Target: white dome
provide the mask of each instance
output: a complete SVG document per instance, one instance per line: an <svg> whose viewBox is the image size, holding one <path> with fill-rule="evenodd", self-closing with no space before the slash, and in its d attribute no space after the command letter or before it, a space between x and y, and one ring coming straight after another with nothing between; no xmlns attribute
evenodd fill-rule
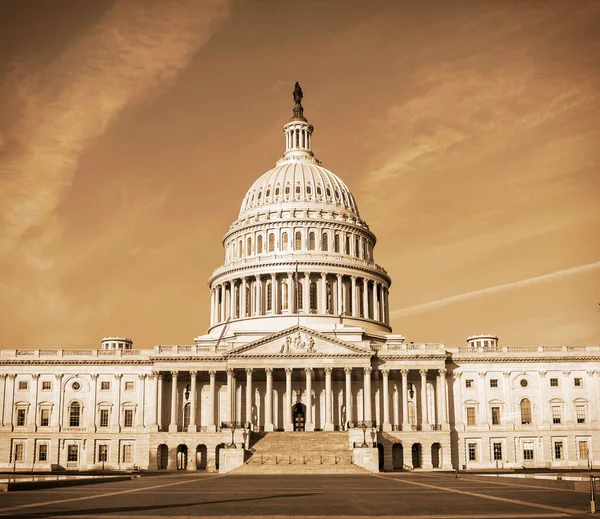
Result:
<svg viewBox="0 0 600 519"><path fill-rule="evenodd" d="M243 199L240 211L240 217L251 211L262 207L280 204L287 207L292 206L297 206L302 208L320 206L328 210L334 208L350 212L359 218L358 208L352 193L342 180L332 172L321 166L307 161L285 161L264 174L254 182Z"/></svg>

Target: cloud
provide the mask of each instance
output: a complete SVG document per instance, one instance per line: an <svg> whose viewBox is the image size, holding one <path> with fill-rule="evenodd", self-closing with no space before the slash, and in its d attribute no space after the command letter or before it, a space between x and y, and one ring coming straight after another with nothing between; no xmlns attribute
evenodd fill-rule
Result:
<svg viewBox="0 0 600 519"><path fill-rule="evenodd" d="M440 307L480 297L527 286L557 279L594 270L600 268L600 261L553 272L518 281L495 286L456 295L412 306L403 308L390 312L391 317L395 317L428 311Z"/></svg>
<svg viewBox="0 0 600 519"><path fill-rule="evenodd" d="M225 0L199 2L195 0L139 0L116 3L86 34L72 44L43 69L30 78L23 78L22 87L16 89L16 98L27 97L19 117L0 139L0 256L16 247L29 231L51 220L56 208L67 194L75 176L80 156L127 108L149 100L169 85L180 72L186 68L200 48L207 42L229 14L229 2Z"/></svg>

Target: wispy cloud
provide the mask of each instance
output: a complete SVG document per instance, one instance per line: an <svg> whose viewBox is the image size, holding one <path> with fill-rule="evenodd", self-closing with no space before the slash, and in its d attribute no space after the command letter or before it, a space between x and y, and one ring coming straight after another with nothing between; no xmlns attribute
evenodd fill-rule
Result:
<svg viewBox="0 0 600 519"><path fill-rule="evenodd" d="M573 275L591 271L600 268L600 261L553 272L518 281L490 287L440 299L408 307L403 308L390 312L391 316L395 317L428 311L440 307L476 298L527 286L558 279Z"/></svg>

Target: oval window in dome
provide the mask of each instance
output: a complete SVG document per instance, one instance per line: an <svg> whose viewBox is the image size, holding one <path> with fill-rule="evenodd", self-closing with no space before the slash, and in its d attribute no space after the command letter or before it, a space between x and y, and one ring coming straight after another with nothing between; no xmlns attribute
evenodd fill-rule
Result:
<svg viewBox="0 0 600 519"><path fill-rule="evenodd" d="M285 190L285 194L288 195L290 194L290 186L288 186L290 185L286 186Z"/></svg>
<svg viewBox="0 0 600 519"><path fill-rule="evenodd" d="M306 191L308 195L311 195L312 191L312 189L310 185L307 185L306 187Z"/></svg>
<svg viewBox="0 0 600 519"><path fill-rule="evenodd" d="M317 195L321 196L322 194L322 189L320 185L316 187L317 191Z"/></svg>
<svg viewBox="0 0 600 519"><path fill-rule="evenodd" d="M271 196L270 195L270 188L268 188L265 195L267 197Z"/></svg>
<svg viewBox="0 0 600 519"><path fill-rule="evenodd" d="M260 200L262 196L262 192L259 192L257 198L259 200Z"/></svg>
<svg viewBox="0 0 600 519"><path fill-rule="evenodd" d="M296 194L299 195L301 194L301 187L299 183L296 187Z"/></svg>
<svg viewBox="0 0 600 519"><path fill-rule="evenodd" d="M278 186L275 191L275 196L279 196L280 192L280 188Z"/></svg>
<svg viewBox="0 0 600 519"><path fill-rule="evenodd" d="M340 199L340 195L339 191L336 190L335 193L335 197L338 202Z"/></svg>
<svg viewBox="0 0 600 519"><path fill-rule="evenodd" d="M326 189L326 196L329 198L331 198L331 191L329 187L327 188Z"/></svg>

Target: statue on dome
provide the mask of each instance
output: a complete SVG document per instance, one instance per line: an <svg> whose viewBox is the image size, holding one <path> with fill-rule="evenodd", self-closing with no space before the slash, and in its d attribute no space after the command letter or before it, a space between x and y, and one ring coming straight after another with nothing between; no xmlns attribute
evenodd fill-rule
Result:
<svg viewBox="0 0 600 519"><path fill-rule="evenodd" d="M295 86L293 93L294 100L296 104L300 105L303 98L303 93L301 88L298 81L297 83L296 81Z"/></svg>

